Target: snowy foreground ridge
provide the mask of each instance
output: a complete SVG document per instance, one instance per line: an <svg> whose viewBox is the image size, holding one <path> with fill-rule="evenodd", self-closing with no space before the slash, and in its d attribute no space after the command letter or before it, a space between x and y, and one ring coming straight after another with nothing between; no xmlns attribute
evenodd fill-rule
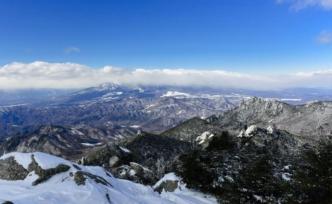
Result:
<svg viewBox="0 0 332 204"><path fill-rule="evenodd" d="M53 156L43 153L38 152L34 153L12 153L1 156L0 161L14 161L17 165L17 169L21 169L27 174L26 177L20 180L0 180L0 203L7 201L17 204L65 204L70 203L89 204L93 203L104 204L173 204L209 204L216 203L215 199L187 189L184 184L180 184L174 192L166 192L164 191L160 194L154 191L152 187L146 186L129 181L115 178L101 167L83 166L76 164L58 157ZM61 172L51 176L36 185L36 181L44 170L51 169L58 169L59 165L67 168L62 168ZM157 185L166 180L180 180L172 173L167 175L156 184ZM37 167L35 171L31 171L32 162ZM0 169L3 177L5 171L3 169L9 166Z"/></svg>

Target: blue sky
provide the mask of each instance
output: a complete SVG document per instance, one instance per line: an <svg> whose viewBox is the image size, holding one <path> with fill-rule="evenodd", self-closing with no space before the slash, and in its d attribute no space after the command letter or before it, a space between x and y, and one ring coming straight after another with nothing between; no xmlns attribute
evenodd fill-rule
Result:
<svg viewBox="0 0 332 204"><path fill-rule="evenodd" d="M229 71L251 73L280 73L324 69L331 69L332 65L332 12L330 0L314 0L300 7L296 5L309 0L249 0L104 0L3 0L0 4L0 66L14 61L28 63L35 61L60 62L73 62L97 68L107 65L126 68L162 68L219 69Z"/></svg>

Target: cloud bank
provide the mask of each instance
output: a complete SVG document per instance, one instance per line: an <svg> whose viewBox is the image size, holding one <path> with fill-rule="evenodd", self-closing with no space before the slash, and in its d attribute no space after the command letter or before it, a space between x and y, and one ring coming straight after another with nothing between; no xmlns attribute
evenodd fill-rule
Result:
<svg viewBox="0 0 332 204"><path fill-rule="evenodd" d="M238 88L262 90L273 89L278 89L296 87L332 87L332 70L326 70L311 72L305 72L283 75L258 75L241 73L218 70L199 70L177 69L133 69L133 70L117 68L109 66L95 69L84 65L72 63L52 63L37 61L30 63L12 63L0 67L0 89L28 89L35 88L76 89L96 86L102 83L112 82L127 85L139 86L140 85L163 85L186 86L201 86L219 88Z"/></svg>
<svg viewBox="0 0 332 204"><path fill-rule="evenodd" d="M296 10L300 10L304 9L308 7L319 7L326 10L332 10L332 0L277 0L277 3L285 3L290 4L292 9Z"/></svg>

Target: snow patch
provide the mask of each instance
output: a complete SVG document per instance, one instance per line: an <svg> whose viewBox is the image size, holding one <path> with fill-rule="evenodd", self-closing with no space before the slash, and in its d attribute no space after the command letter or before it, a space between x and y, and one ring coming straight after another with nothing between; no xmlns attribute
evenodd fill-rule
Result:
<svg viewBox="0 0 332 204"><path fill-rule="evenodd" d="M72 135L73 134L76 134L82 136L85 134L80 131L74 128L71 130Z"/></svg>
<svg viewBox="0 0 332 204"><path fill-rule="evenodd" d="M286 181L290 181L291 179L291 174L289 173L282 173L281 178L282 176L282 179Z"/></svg>
<svg viewBox="0 0 332 204"><path fill-rule="evenodd" d="M176 91L167 91L166 93L161 96L162 97L188 97L192 96L190 94Z"/></svg>
<svg viewBox="0 0 332 204"><path fill-rule="evenodd" d="M84 146L90 147L99 146L103 144L104 143L98 142L100 143L80 143Z"/></svg>
<svg viewBox="0 0 332 204"><path fill-rule="evenodd" d="M245 130L241 130L241 131L238 136L239 137L252 137L256 132L258 128L256 125L252 125L250 126Z"/></svg>
<svg viewBox="0 0 332 204"><path fill-rule="evenodd" d="M126 153L130 153L131 151L128 149L124 147L120 146L119 147L122 151Z"/></svg>
<svg viewBox="0 0 332 204"><path fill-rule="evenodd" d="M207 142L211 140L214 136L214 134L209 132L210 131L206 131L204 132L199 136L196 138L196 141L199 143L197 144L202 144Z"/></svg>
<svg viewBox="0 0 332 204"><path fill-rule="evenodd" d="M64 159L41 152L27 153L12 152L12 153L7 154L0 157L0 160L9 158L10 157L14 157L15 161L21 165L26 169L28 169L29 164L32 162L31 156L34 155L34 158L41 168L46 169L51 168L55 168L57 165L62 164L70 164L72 163Z"/></svg>
<svg viewBox="0 0 332 204"><path fill-rule="evenodd" d="M217 203L217 201L214 197L207 195L201 193L196 191L190 190L186 187L185 183L183 183L182 179L178 177L173 173L167 173L163 178L158 181L154 187L155 188L158 186L163 182L168 180L171 181L178 181L178 188L173 192L164 192L166 191L161 192L160 196L165 199L177 204L208 204Z"/></svg>
<svg viewBox="0 0 332 204"><path fill-rule="evenodd" d="M264 200L262 196L257 195L253 195L254 198L258 201L262 203L264 202Z"/></svg>

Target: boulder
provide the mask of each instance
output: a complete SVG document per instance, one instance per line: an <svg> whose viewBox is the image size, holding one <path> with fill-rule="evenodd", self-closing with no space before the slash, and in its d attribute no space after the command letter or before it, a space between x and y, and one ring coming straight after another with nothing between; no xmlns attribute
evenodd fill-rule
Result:
<svg viewBox="0 0 332 204"><path fill-rule="evenodd" d="M154 188L154 190L160 193L164 191L167 192L174 192L178 187L178 181L168 180L161 182L158 186Z"/></svg>
<svg viewBox="0 0 332 204"><path fill-rule="evenodd" d="M8 158L0 160L0 179L9 180L23 180L29 173L23 166L16 162L17 161L13 158L15 157L8 157Z"/></svg>

